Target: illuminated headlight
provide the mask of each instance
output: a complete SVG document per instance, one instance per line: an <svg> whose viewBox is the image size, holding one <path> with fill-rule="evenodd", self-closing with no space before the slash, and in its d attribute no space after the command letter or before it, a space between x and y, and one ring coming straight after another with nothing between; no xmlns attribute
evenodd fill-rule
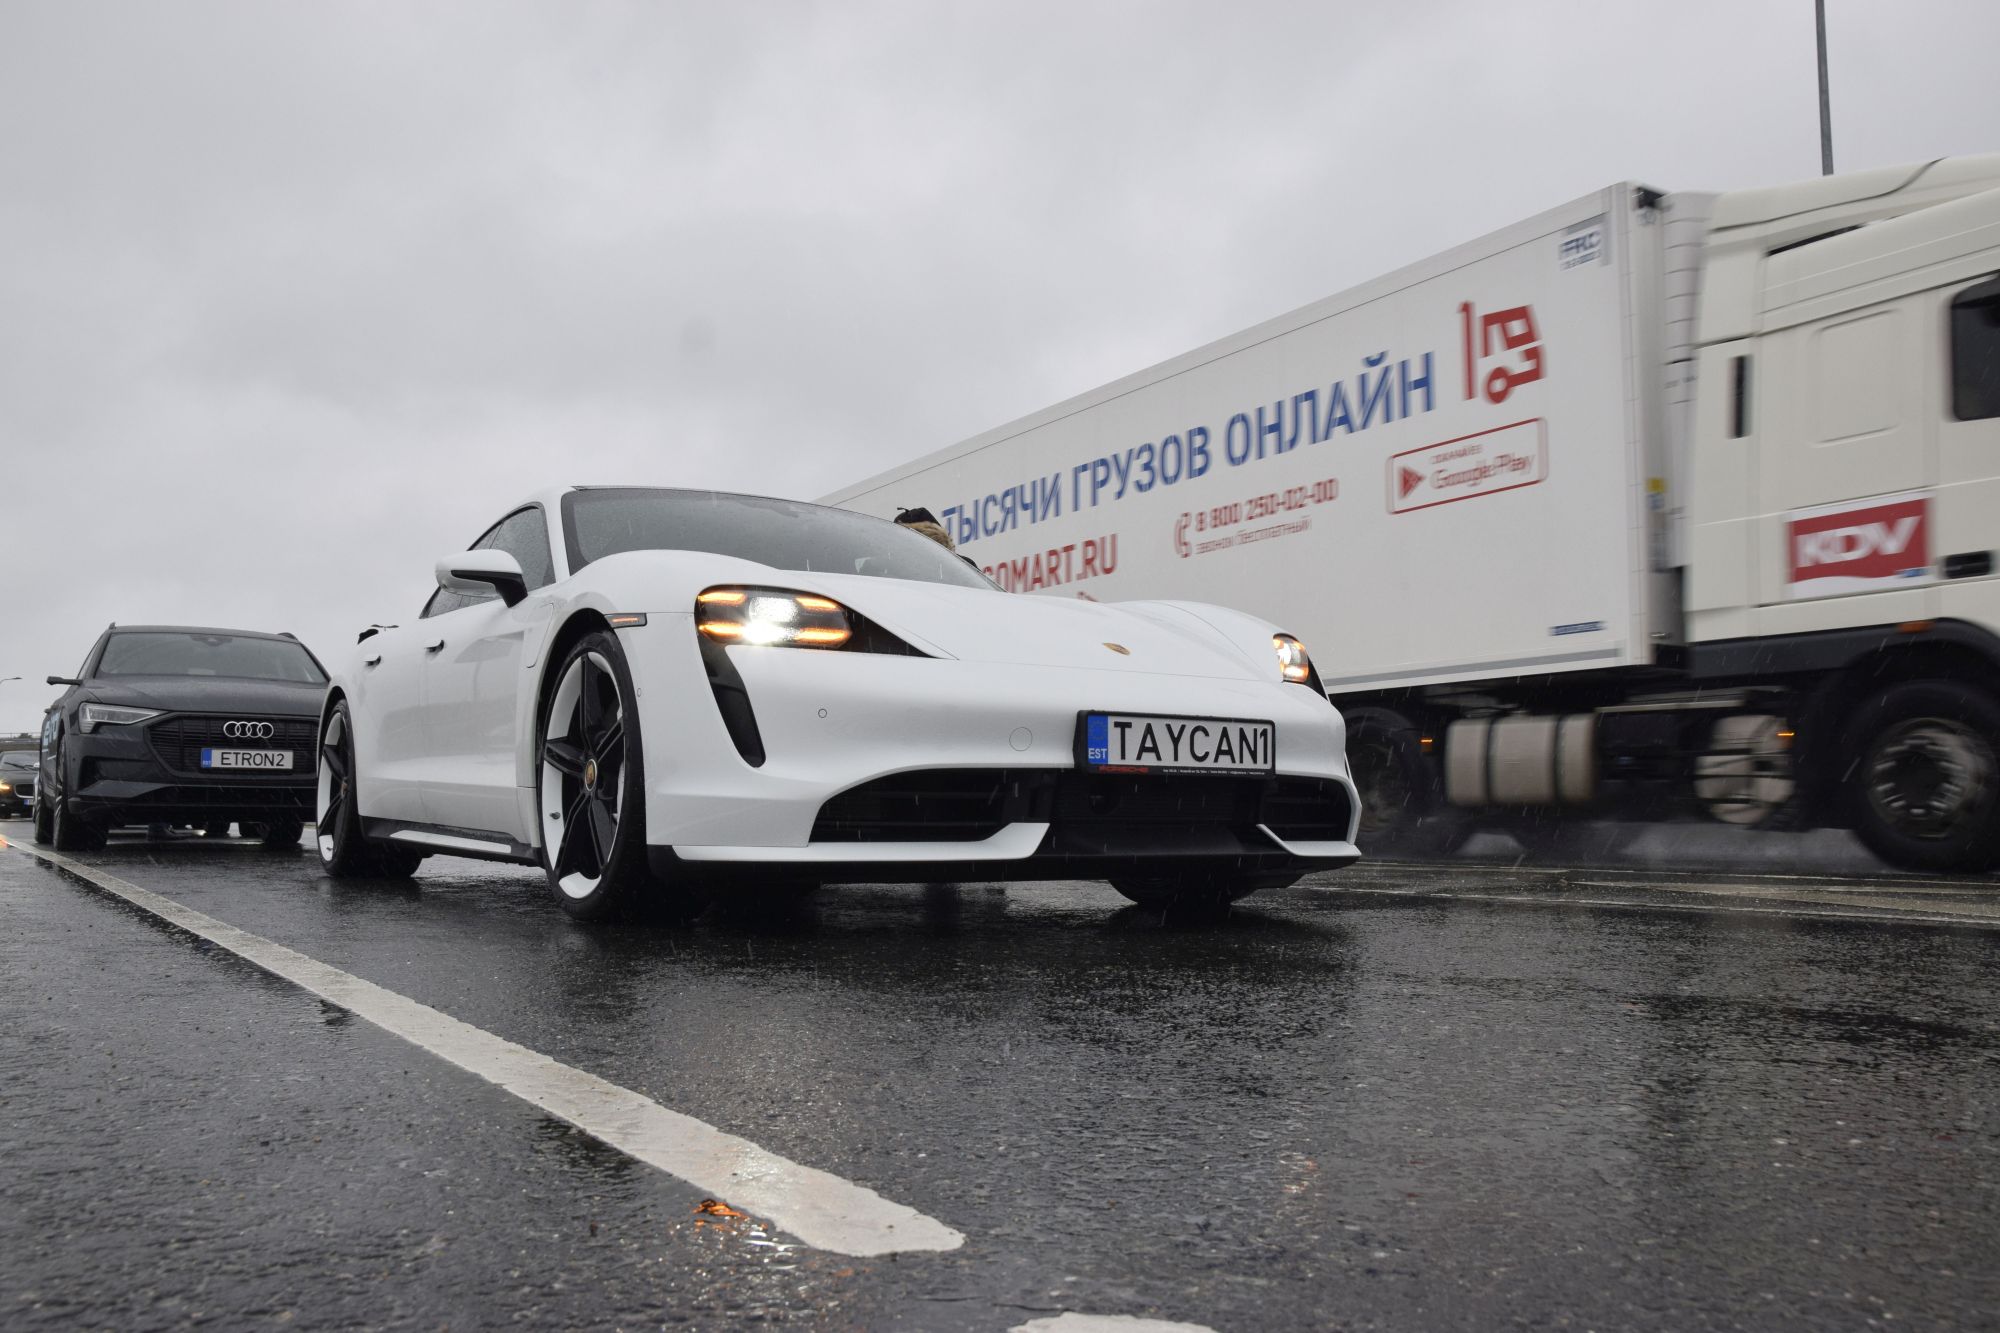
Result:
<svg viewBox="0 0 2000 1333"><path fill-rule="evenodd" d="M1287 682L1305 684L1311 683L1313 673L1309 655L1301 642L1292 636L1284 634L1273 634L1272 642L1283 679Z"/></svg>
<svg viewBox="0 0 2000 1333"><path fill-rule="evenodd" d="M13 789L11 784L4 781L0 781L0 793L10 793Z"/></svg>
<svg viewBox="0 0 2000 1333"><path fill-rule="evenodd" d="M103 725L127 725L145 721L160 715L160 711L97 703L84 703L80 711L80 727L83 732L88 733Z"/></svg>
<svg viewBox="0 0 2000 1333"><path fill-rule="evenodd" d="M726 644L836 648L846 645L854 633L849 611L836 601L810 594L759 588L712 588L697 595L696 617L697 629L704 637Z"/></svg>

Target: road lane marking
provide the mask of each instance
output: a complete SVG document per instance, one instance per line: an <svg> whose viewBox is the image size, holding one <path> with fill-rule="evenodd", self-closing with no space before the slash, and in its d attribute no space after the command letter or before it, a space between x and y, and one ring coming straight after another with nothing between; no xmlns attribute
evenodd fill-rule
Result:
<svg viewBox="0 0 2000 1333"><path fill-rule="evenodd" d="M1214 1333L1208 1326L1123 1315L1095 1315L1072 1312L1065 1312L1057 1316L1040 1318L1013 1327L1009 1333Z"/></svg>
<svg viewBox="0 0 2000 1333"><path fill-rule="evenodd" d="M954 1250L965 1242L961 1232L832 1174L793 1162L616 1084L568 1066L387 989L68 857L37 847L18 847L21 852L59 868L348 1011L658 1169L774 1224L809 1246L841 1255L871 1257L901 1252Z"/></svg>
<svg viewBox="0 0 2000 1333"><path fill-rule="evenodd" d="M1885 894L1861 888L1844 889L1770 888L1722 884L1679 884L1648 886L1635 882L1576 880L1578 887L1602 889L1650 889L1662 892L1751 899L1767 902L1809 904L1872 909L1897 917L1925 911L1927 904L1906 902L1904 898L1922 896ZM2000 895L1989 889L1980 894L1970 890L1959 891L1972 900L1962 906L1952 905L1947 912L1939 904L1928 904L1929 911L1956 919L2000 921ZM1932 889L1930 896L1951 896Z"/></svg>
<svg viewBox="0 0 2000 1333"><path fill-rule="evenodd" d="M1900 891L1933 888L1943 890L1977 888L1967 882L1974 877L1941 878L1887 871L1858 874L1849 872L1810 873L1739 870L1710 866L1684 867L1603 863L1592 865L1564 866L1518 862L1442 860L1426 861L1373 858L1360 863L1366 871L1321 872L1348 876L1371 872L1386 874L1395 870L1416 871L1431 875L1480 874L1567 879L1572 876L1640 873L1659 879L1724 876L1733 880L1761 880L1823 884L1852 883L1865 886L1878 885Z"/></svg>
<svg viewBox="0 0 2000 1333"><path fill-rule="evenodd" d="M1746 904L1712 905L1680 901L1650 901L1634 899L1584 898L1558 892L1512 894L1456 891L1449 889L1406 889L1320 886L1330 893L1455 901L1466 901L1561 908L1584 907L1674 913L1771 915L1789 918L1852 920L1880 923L1913 923L1987 929L2000 928L2000 920L1981 916L1958 916L1901 909L1864 912L1754 906Z"/></svg>

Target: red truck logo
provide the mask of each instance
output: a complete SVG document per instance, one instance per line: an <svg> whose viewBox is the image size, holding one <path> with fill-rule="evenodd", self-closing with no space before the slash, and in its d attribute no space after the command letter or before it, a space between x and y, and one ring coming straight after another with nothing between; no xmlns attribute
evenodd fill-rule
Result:
<svg viewBox="0 0 2000 1333"><path fill-rule="evenodd" d="M1472 302L1463 302L1460 307L1465 365L1465 397L1470 401L1482 395L1488 403L1503 403L1517 387L1543 378L1543 350L1532 307L1525 305L1478 315ZM1518 362L1495 366L1480 381L1480 362L1517 353Z"/></svg>
<svg viewBox="0 0 2000 1333"><path fill-rule="evenodd" d="M1928 493L1801 510L1788 516L1787 539L1790 568L1787 591L1793 597L1869 591L1923 577L1929 571Z"/></svg>

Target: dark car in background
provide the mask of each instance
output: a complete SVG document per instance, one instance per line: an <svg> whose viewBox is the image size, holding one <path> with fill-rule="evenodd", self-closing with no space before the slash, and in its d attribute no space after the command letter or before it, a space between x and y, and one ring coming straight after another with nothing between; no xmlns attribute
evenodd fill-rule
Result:
<svg viewBox="0 0 2000 1333"><path fill-rule="evenodd" d="M297 846L317 789L317 717L328 679L319 661L292 635L191 627L111 625L94 644L77 677L49 677L49 683L70 686L44 717L34 838L64 851L102 847L110 828L130 824L189 824L219 830L234 822L272 847Z"/></svg>
<svg viewBox="0 0 2000 1333"><path fill-rule="evenodd" d="M37 753L32 750L19 750L0 753L0 817L12 817L26 815L32 808L36 783Z"/></svg>

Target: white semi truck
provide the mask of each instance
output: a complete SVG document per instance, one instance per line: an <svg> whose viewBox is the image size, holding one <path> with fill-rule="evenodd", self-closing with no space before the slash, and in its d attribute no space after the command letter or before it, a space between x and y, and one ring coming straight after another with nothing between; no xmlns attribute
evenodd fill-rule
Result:
<svg viewBox="0 0 2000 1333"><path fill-rule="evenodd" d="M1440 847L1485 824L1530 838L1554 817L1699 814L1754 826L1850 826L1888 862L1926 870L1985 871L2000 866L2000 204L2000 154L1878 170L1716 195L1617 185L826 496L827 502L887 516L905 505L931 508L969 556L1008 590L1102 599L1193 598L1230 604L1281 623L1308 645L1326 690L1347 715L1367 847Z"/></svg>

